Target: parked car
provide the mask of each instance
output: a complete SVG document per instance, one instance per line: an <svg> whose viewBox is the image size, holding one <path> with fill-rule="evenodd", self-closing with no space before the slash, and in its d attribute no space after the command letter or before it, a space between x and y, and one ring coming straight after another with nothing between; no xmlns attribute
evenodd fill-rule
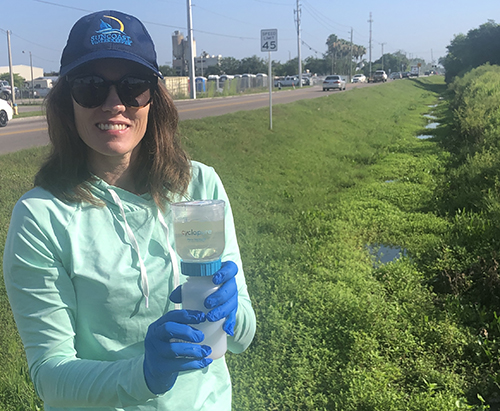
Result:
<svg viewBox="0 0 500 411"><path fill-rule="evenodd" d="M352 83L363 83L367 81L366 76L362 74L355 74L352 79Z"/></svg>
<svg viewBox="0 0 500 411"><path fill-rule="evenodd" d="M0 127L5 127L7 124L12 118L13 114L13 110L10 104L6 101L2 99L0 99Z"/></svg>
<svg viewBox="0 0 500 411"><path fill-rule="evenodd" d="M389 77L391 79L400 79L402 78L402 74L399 72L392 72Z"/></svg>
<svg viewBox="0 0 500 411"><path fill-rule="evenodd" d="M328 75L323 82L323 91L326 91L332 89L345 90L346 88L346 81L339 75Z"/></svg>

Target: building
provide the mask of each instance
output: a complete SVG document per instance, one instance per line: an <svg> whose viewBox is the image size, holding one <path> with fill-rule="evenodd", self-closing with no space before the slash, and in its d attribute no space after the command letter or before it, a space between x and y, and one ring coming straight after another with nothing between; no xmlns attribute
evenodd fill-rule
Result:
<svg viewBox="0 0 500 411"><path fill-rule="evenodd" d="M32 78L31 70L31 66L21 65L13 65L12 68L14 74L18 74L20 77L24 78L26 82L30 82ZM39 78L44 76L44 72L43 68L33 67L33 79ZM0 74L9 73L9 66L0 66Z"/></svg>
<svg viewBox="0 0 500 411"><path fill-rule="evenodd" d="M185 76L189 75L189 66L188 62L190 57L189 46L189 40L179 31L175 31L172 36L172 40L173 60L172 66L173 68L179 76ZM193 53L196 57L196 43L193 38Z"/></svg>
<svg viewBox="0 0 500 411"><path fill-rule="evenodd" d="M223 55L219 55L215 56L215 55L210 56L207 52L202 52L201 57L195 57L195 66L196 74L203 76L206 74L206 68L213 66L219 66Z"/></svg>

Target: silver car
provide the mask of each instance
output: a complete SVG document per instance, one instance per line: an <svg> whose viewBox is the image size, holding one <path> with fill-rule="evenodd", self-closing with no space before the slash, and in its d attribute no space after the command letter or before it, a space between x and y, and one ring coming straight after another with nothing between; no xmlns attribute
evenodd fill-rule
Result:
<svg viewBox="0 0 500 411"><path fill-rule="evenodd" d="M323 91L326 91L332 89L345 90L346 88L346 82L341 76L337 75L328 75L323 82Z"/></svg>

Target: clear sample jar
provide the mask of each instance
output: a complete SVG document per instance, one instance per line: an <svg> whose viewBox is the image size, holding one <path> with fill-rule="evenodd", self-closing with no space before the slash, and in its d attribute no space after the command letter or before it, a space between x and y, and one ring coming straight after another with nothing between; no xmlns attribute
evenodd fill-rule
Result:
<svg viewBox="0 0 500 411"><path fill-rule="evenodd" d="M182 308L186 309L202 311L206 313L210 311L204 306L205 299L220 287L212 283L213 275L221 266L220 257L225 248L224 217L225 202L221 200L202 200L200 201L181 202L172 204L175 244L176 251L181 256L181 272L188 277L181 289L182 297ZM204 333L205 338L200 344L207 345L212 348L212 353L209 358L216 359L222 357L227 349L227 335L222 328L225 318L215 322L206 321L193 327Z"/></svg>

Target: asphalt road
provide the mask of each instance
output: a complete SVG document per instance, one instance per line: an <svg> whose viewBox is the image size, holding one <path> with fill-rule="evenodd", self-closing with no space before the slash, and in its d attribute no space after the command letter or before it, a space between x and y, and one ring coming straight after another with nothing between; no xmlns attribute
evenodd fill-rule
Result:
<svg viewBox="0 0 500 411"><path fill-rule="evenodd" d="M180 116L180 120L197 119L210 116L217 116L238 111L251 110L264 107L269 107L269 93L215 98L211 99L179 100L175 101ZM46 121L44 117L12 119L5 128L0 129L0 155L32 147L45 145L49 143ZM300 88L273 92L272 97L273 106L280 104L284 104L303 99L309 99L339 93L339 91L323 92L321 86L317 85L313 87ZM383 83L365 84L347 84L347 90L354 88L375 86ZM39 110L36 106L19 106L20 111Z"/></svg>

